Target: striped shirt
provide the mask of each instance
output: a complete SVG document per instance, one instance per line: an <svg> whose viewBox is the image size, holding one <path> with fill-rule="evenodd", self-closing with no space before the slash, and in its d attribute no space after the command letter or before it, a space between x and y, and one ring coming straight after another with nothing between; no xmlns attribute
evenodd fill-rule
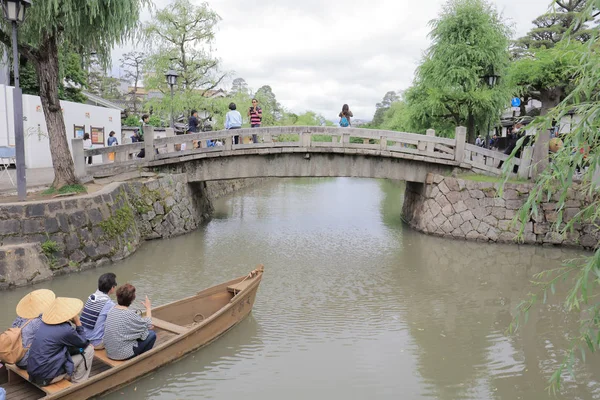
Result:
<svg viewBox="0 0 600 400"><path fill-rule="evenodd" d="M85 329L93 330L96 324L98 318L101 312L105 305L110 299L108 295L98 290L89 296L85 304L80 317L82 325Z"/></svg>
<svg viewBox="0 0 600 400"><path fill-rule="evenodd" d="M253 125L260 125L262 120L262 110L260 106L257 106L250 109L250 124Z"/></svg>
<svg viewBox="0 0 600 400"><path fill-rule="evenodd" d="M139 315L133 310L114 307L108 313L105 326L104 343L107 355L110 359L117 360L123 360L128 359L134 356L133 348L138 344L137 340L145 340L148 336L150 327L152 323L151 318L144 318Z"/></svg>

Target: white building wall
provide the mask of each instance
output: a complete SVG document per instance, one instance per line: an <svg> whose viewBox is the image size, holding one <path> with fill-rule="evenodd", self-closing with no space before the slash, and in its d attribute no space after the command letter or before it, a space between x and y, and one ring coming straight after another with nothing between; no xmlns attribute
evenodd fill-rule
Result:
<svg viewBox="0 0 600 400"><path fill-rule="evenodd" d="M23 95L23 104L25 147L25 162L27 168L41 168L52 167L47 128L39 96ZM71 139L75 137L74 126L85 126L85 132L91 134L91 127L104 128L104 139L102 144L94 144L93 148L106 146L106 140L110 131L115 131L117 137L120 138L121 124L121 115L119 110L65 101L61 101L69 149L71 149ZM12 104L12 98L13 88L0 85L0 146L14 146L14 116ZM101 156L95 156L93 161L101 162Z"/></svg>

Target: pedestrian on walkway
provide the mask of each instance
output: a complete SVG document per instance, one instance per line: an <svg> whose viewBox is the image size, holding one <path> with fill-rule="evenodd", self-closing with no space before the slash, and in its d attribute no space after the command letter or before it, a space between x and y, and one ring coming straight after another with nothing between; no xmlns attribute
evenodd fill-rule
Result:
<svg viewBox="0 0 600 400"><path fill-rule="evenodd" d="M348 104L344 104L342 108L342 110L339 115L340 119L339 123L340 127L347 127L351 126L351 117L353 117L353 115L349 108Z"/></svg>
<svg viewBox="0 0 600 400"><path fill-rule="evenodd" d="M242 117L240 113L236 109L236 104L232 102L229 106L230 111L226 114L225 125L225 130L236 129L240 129L242 125ZM234 144L238 144L240 138L238 134L233 136Z"/></svg>
<svg viewBox="0 0 600 400"><path fill-rule="evenodd" d="M84 150L88 150L92 148L92 142L88 133L85 133L83 139L83 146ZM87 157L87 162L88 164L92 164L92 156L88 156L90 157Z"/></svg>
<svg viewBox="0 0 600 400"><path fill-rule="evenodd" d="M251 128L260 128L262 121L262 108L258 105L258 101L256 98L252 98L252 106L250 107L247 115L250 117ZM256 134L252 134L253 143L258 143L258 138Z"/></svg>

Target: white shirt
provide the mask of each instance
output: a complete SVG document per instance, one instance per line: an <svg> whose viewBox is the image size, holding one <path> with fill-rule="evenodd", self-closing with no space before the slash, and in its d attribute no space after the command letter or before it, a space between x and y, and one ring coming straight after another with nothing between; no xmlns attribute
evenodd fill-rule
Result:
<svg viewBox="0 0 600 400"><path fill-rule="evenodd" d="M92 143L91 139L85 139L83 142L83 147L84 149L88 149L92 148Z"/></svg>

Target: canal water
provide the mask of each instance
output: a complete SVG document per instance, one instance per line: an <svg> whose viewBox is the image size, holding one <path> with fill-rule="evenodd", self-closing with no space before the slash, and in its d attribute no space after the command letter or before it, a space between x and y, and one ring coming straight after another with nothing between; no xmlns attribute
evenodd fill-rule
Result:
<svg viewBox="0 0 600 400"><path fill-rule="evenodd" d="M484 244L430 237L414 232L400 222L404 187L390 181L342 178L277 180L239 193L217 202L214 219L194 233L177 238L146 243L132 257L112 266L60 278L36 286L52 288L58 295L84 298L95 289L98 274L110 271L117 273L119 283L133 282L140 296L148 295L156 306L192 294L207 287L247 273L261 262L266 269L252 315L213 344L110 395L108 399L303 399L552 399L600 399L600 359L594 355L576 366L576 379L567 378L563 392L555 398L546 392L547 383L576 329L578 315L564 313L560 301L561 292L530 314L528 325L515 336L505 333L517 305L533 288L529 281L536 272L559 266L562 259L574 257L578 252L556 248ZM15 304L31 287L1 293L0 323L5 326L12 321Z"/></svg>

